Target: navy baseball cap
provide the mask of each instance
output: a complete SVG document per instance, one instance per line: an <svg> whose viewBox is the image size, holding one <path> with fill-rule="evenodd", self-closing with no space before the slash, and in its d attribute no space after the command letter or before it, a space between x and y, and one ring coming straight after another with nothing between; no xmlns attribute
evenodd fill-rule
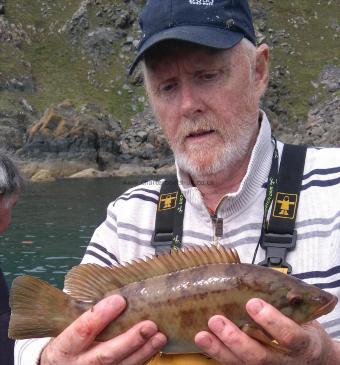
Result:
<svg viewBox="0 0 340 365"><path fill-rule="evenodd" d="M142 37L137 48L137 54L129 70L129 74L131 75L138 63L142 58L147 50L159 43L166 40L179 40L219 49L228 49L240 42L242 38L246 38L256 45L256 38L250 9L247 0L148 0L139 17L139 24L142 31Z"/></svg>

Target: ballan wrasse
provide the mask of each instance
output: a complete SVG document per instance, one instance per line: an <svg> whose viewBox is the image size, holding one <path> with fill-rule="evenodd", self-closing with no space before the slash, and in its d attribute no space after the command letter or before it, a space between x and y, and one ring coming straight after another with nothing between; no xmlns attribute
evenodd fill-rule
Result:
<svg viewBox="0 0 340 365"><path fill-rule="evenodd" d="M131 263L110 267L104 267L94 264L85 264L74 267L66 276L64 292L36 278L28 276L17 277L13 283L10 295L11 317L8 337L18 339L45 337L55 337L84 312L105 297L114 294L119 294L126 298L128 305L123 314L105 328L97 337L97 341L104 341L120 334L141 320L153 320L169 340L161 352L168 353L196 353L200 351L194 342L195 334L203 330L208 330L207 323L210 317L217 314L225 315L250 336L265 344L280 351L285 350L252 320L245 310L245 306L248 300L255 297L260 298L274 306L284 314L299 324L313 320L332 311L338 301L336 297L314 286L305 283L295 278L271 269L255 265L241 263L235 250L226 249L219 245L214 245L180 250L144 260L136 260Z"/></svg>

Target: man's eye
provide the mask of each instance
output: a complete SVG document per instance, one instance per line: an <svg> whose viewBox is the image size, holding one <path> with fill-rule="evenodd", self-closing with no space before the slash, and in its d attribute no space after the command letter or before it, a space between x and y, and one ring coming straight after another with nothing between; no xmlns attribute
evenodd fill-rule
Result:
<svg viewBox="0 0 340 365"><path fill-rule="evenodd" d="M210 73L205 73L201 75L201 79L202 79L206 81L208 81L216 79L216 78L218 74L217 72L212 72Z"/></svg>
<svg viewBox="0 0 340 365"><path fill-rule="evenodd" d="M161 91L164 92L169 92L173 90L176 86L176 83L166 83L168 84L164 84L161 88Z"/></svg>

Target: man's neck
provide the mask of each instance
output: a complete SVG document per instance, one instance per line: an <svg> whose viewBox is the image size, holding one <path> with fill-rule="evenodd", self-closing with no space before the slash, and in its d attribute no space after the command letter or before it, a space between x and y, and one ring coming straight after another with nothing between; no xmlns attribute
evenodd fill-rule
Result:
<svg viewBox="0 0 340 365"><path fill-rule="evenodd" d="M248 155L238 165L238 166L231 169L226 169L213 174L191 177L193 183L198 189L201 193L205 204L210 210L215 211L219 204L221 200L226 194L236 192L239 188L242 181L247 171L251 155L251 150Z"/></svg>

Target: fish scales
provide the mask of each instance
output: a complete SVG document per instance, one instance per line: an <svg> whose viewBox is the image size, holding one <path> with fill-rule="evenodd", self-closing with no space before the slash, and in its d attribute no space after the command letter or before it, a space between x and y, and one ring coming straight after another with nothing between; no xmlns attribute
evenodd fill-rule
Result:
<svg viewBox="0 0 340 365"><path fill-rule="evenodd" d="M222 264L202 266L156 277L137 283L130 284L114 292L123 295L129 304L125 312L100 335L100 339L104 339L113 334L116 335L130 327L137 322L148 319L157 323L159 330L167 334L168 341L163 352L197 352L198 348L193 343L194 335L201 330L207 330L207 322L210 316L224 313L237 318L240 313L239 308L240 302L236 302L232 299L240 288L235 280L234 271ZM239 296L240 301L245 300ZM251 292L247 296L251 298ZM226 292L230 290L230 295Z"/></svg>
<svg viewBox="0 0 340 365"><path fill-rule="evenodd" d="M217 314L226 316L242 329L247 330L248 334L269 346L275 346L269 335L259 328L246 312L245 305L249 299L256 297L264 300L298 323L304 323L331 311L336 304L337 298L328 293L294 278L274 270L254 265L240 263L236 252L225 249L221 246L212 246L199 249L191 249L129 264L125 267L111 268L104 268L97 265L81 265L71 270L65 281L65 289L68 294L60 292L62 296L58 303L56 288L50 293L46 293L48 284L44 284L44 293L53 299L53 309L51 299L46 303L33 304L37 294L27 290L23 294L21 281L26 282L25 287L29 287L30 278L24 277L15 282L11 291L11 300L12 314L9 333L11 338L21 338L40 337L42 331L50 336L56 336L82 313L104 297L114 294L119 294L126 298L128 305L123 314L105 328L97 338L101 342L122 333L141 320L151 320L156 323L160 331L166 334L168 341L162 351L166 353L186 353L201 352L194 342L194 337L199 331L208 330L207 324L210 317ZM36 324L29 320L33 312L39 308L39 318L45 310L46 323L38 328ZM29 296L26 304L30 309L28 313L22 313L23 304L22 300L25 296ZM168 272L167 266L163 263L172 264L172 271ZM40 284L35 282L34 287L38 288Z"/></svg>
<svg viewBox="0 0 340 365"><path fill-rule="evenodd" d="M248 300L255 297L260 298L287 312L280 300L285 299L290 287L278 287L277 283L278 277L282 279L280 274L273 270L267 270L257 266L245 264L233 265L227 263L202 266L148 279L142 282L130 284L114 292L108 294L118 293L124 296L129 304L127 310L100 335L101 341L117 335L141 320L152 320L157 324L160 331L166 333L168 341L163 351L171 353L186 352L196 352L200 350L193 344L193 339L196 333L203 330L208 330L207 323L210 317L217 314L225 315L240 327L248 323L256 326L245 310L245 305ZM261 281L255 279L261 276ZM278 294L273 296L274 291Z"/></svg>

